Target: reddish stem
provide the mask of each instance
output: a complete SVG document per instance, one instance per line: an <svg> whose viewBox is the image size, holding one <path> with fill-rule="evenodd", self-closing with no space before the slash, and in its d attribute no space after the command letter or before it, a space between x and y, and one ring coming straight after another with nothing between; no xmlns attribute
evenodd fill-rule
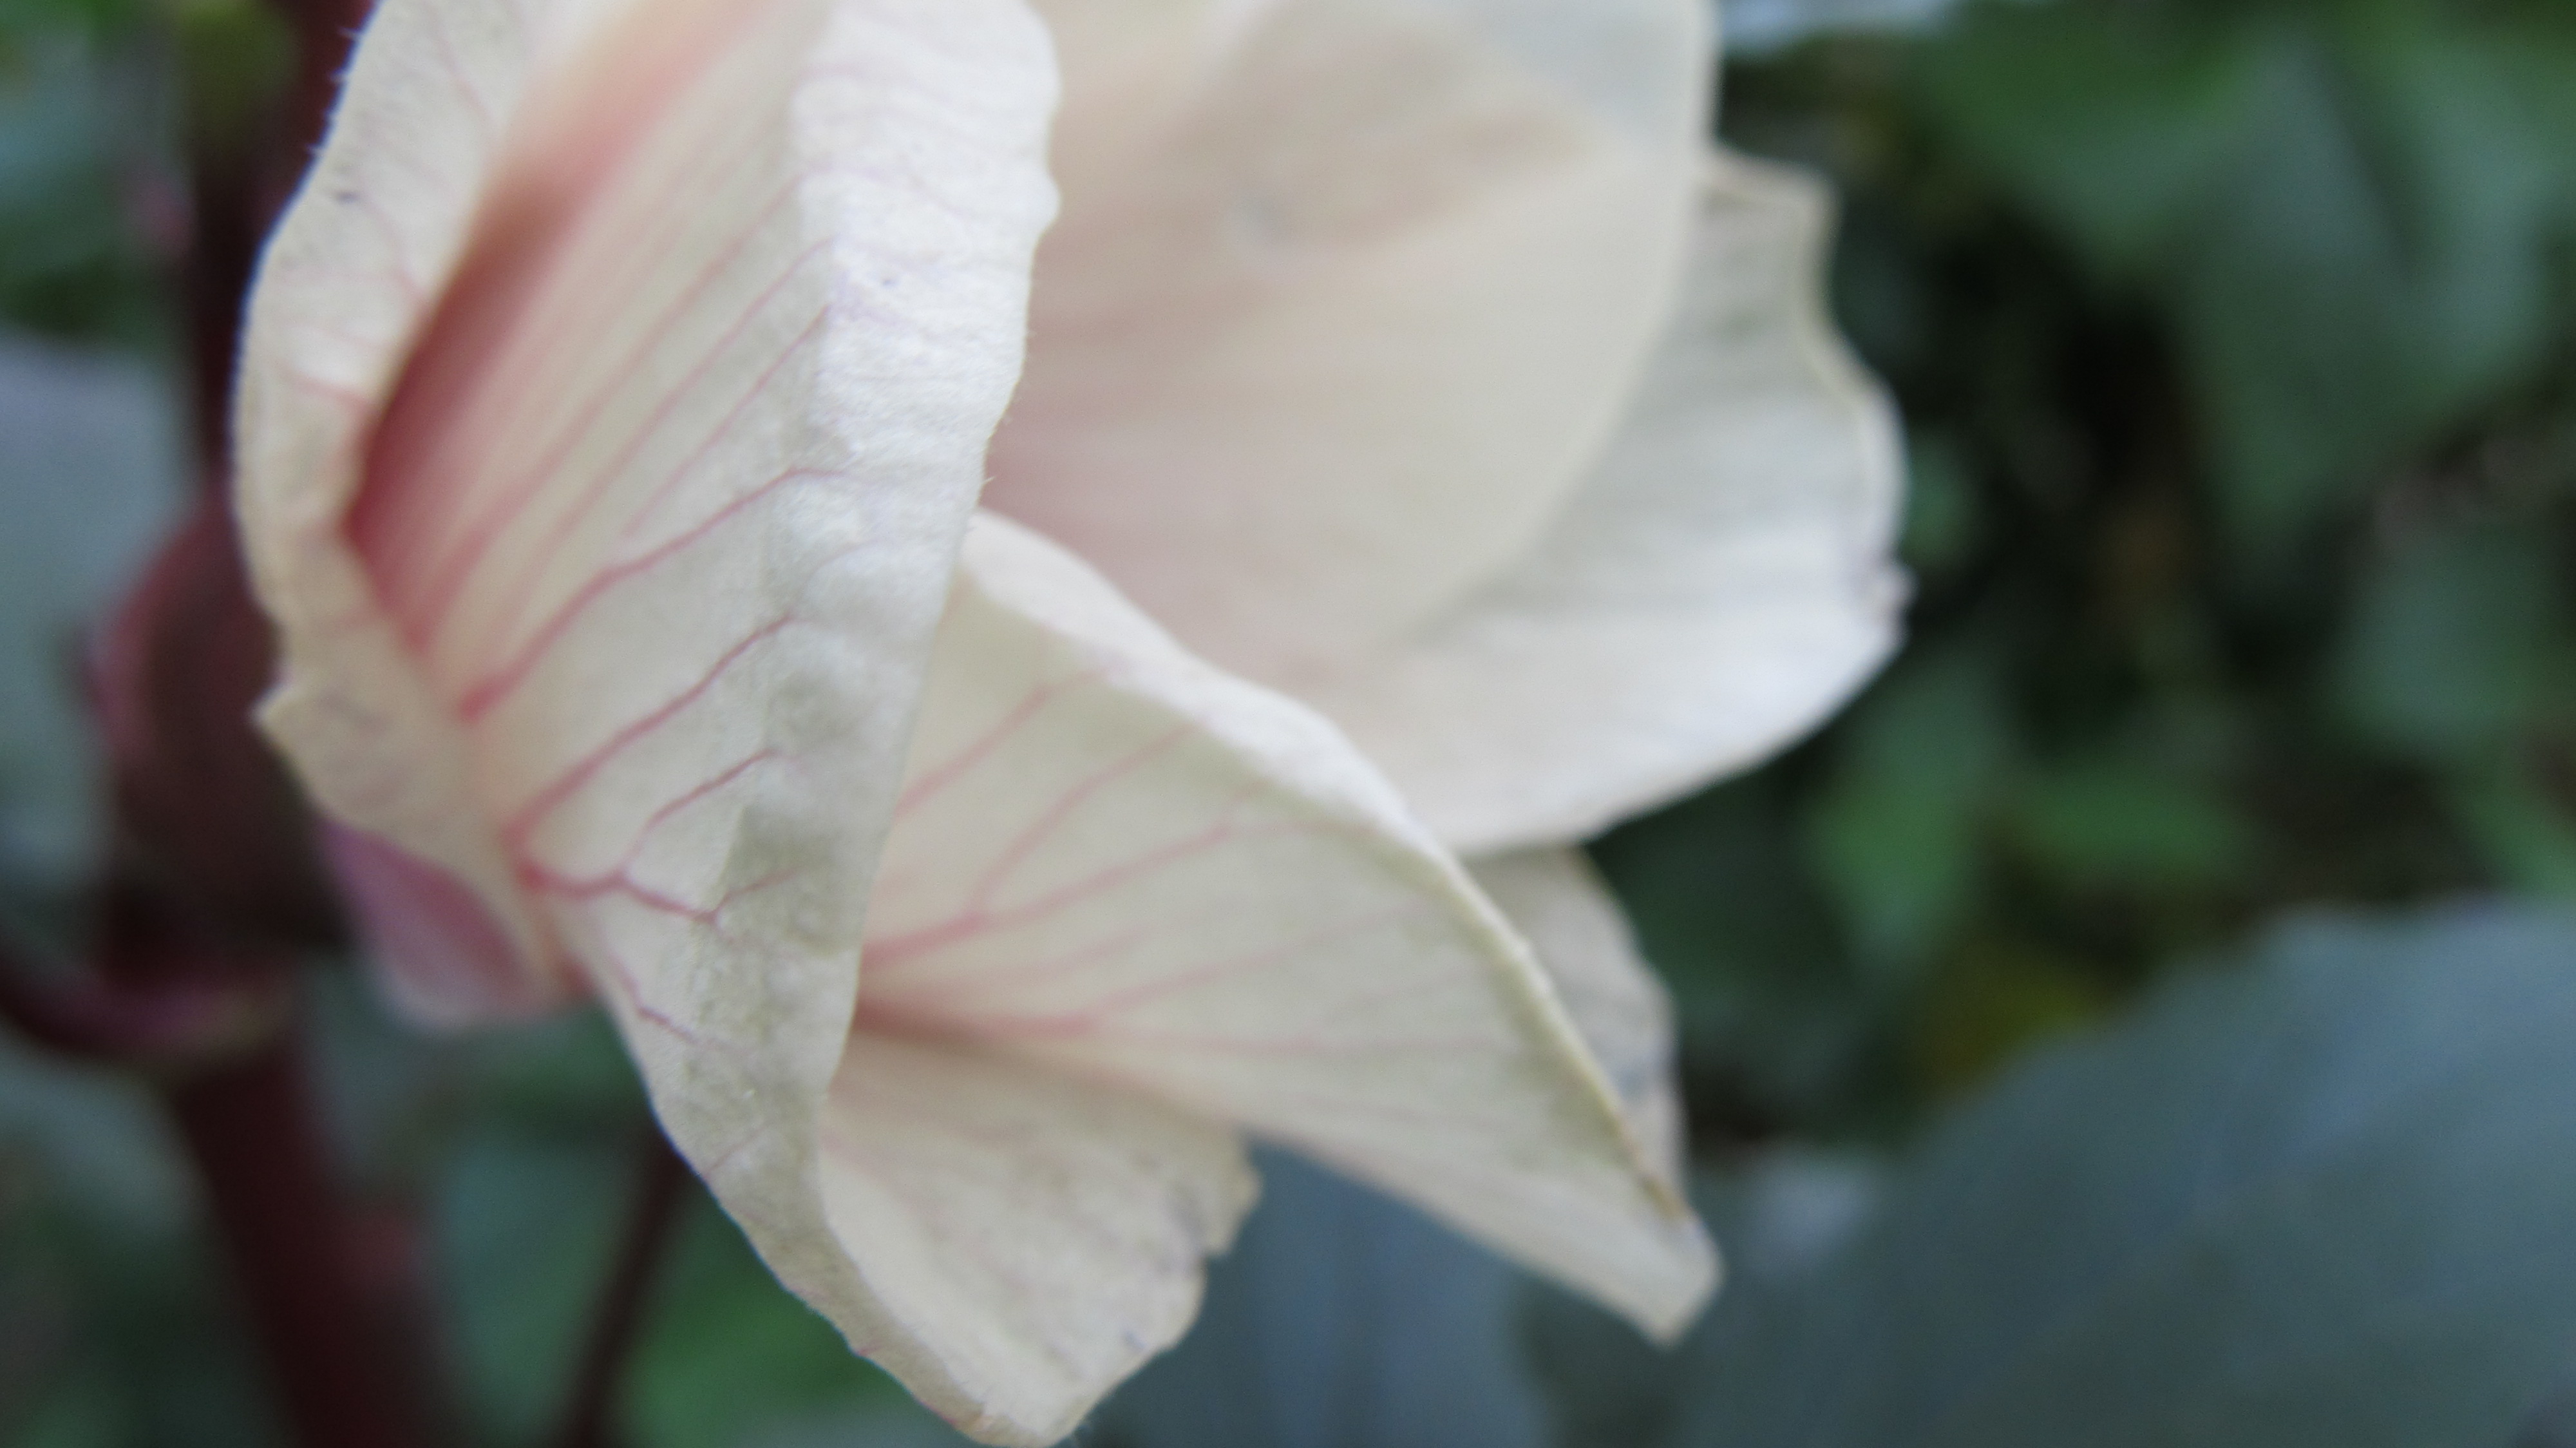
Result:
<svg viewBox="0 0 2576 1448"><path fill-rule="evenodd" d="M673 1230L692 1174L658 1130L648 1130L627 1234L594 1311L593 1327L553 1442L557 1448L609 1448L614 1402L633 1345L639 1334L650 1287Z"/></svg>
<svg viewBox="0 0 2576 1448"><path fill-rule="evenodd" d="M344 1197L309 1088L290 1008L293 970L280 945L310 933L295 883L310 871L299 818L246 714L271 668L264 623L252 608L224 511L229 484L229 404L244 307L260 242L316 137L363 5L359 0L283 3L303 51L300 77L275 131L202 141L193 157L194 230L183 276L206 503L108 633L97 674L100 711L115 746L119 838L104 894L95 984L68 991L0 992L3 1009L57 1043L94 1055L159 1062L163 1095L204 1185L209 1214L269 1363L293 1439L305 1448L427 1448L429 1436L395 1330L408 1303L409 1262L379 1251ZM271 1007L251 1029L222 1037L205 1023L233 1024L246 1003Z"/></svg>
<svg viewBox="0 0 2576 1448"><path fill-rule="evenodd" d="M327 1161L294 1033L281 1030L247 1054L182 1079L165 1096L205 1186L213 1223L229 1247L242 1297L264 1344L294 1438L309 1448L426 1448L426 1442L401 1408L405 1398L389 1366L382 1303L366 1286L371 1275Z"/></svg>
<svg viewBox="0 0 2576 1448"><path fill-rule="evenodd" d="M162 1069L226 1053L275 1030L284 1010L284 992L265 990L258 984L176 982L136 990L93 978L45 980L6 947L0 945L0 1016L32 1042L55 1052L90 1060Z"/></svg>

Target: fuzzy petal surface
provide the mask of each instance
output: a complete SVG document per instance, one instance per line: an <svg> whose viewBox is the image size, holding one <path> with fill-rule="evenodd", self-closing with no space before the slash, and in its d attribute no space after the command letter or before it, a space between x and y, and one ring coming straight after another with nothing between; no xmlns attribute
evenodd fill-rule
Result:
<svg viewBox="0 0 2576 1448"><path fill-rule="evenodd" d="M241 511L259 593L281 627L285 660L262 719L329 817L402 995L431 1018L473 1021L596 990L619 1022L667 1131L774 1268L864 1342L882 1325L823 1214L817 1122L846 1050L868 885L891 814L955 550L1021 356L1031 251L1053 203L1043 144L1056 86L1047 36L1016 0L385 0L360 45L330 140L265 259L250 322L238 419Z"/></svg>
<svg viewBox="0 0 2576 1448"><path fill-rule="evenodd" d="M1821 186L1782 167L1721 155L1707 162L1693 267L1677 318L1614 445L1527 559L1403 641L1297 691L1344 727L1449 844L1474 853L1579 837L1753 763L1814 726L1875 671L1895 645L1906 585L1892 557L1904 473L1893 408L1844 350L1825 311L1820 280L1831 214Z"/></svg>
<svg viewBox="0 0 2576 1448"><path fill-rule="evenodd" d="M1078 552L1203 657L1235 673L1284 688L1418 626L1529 548L1606 438L1666 316L1680 272L1709 74L1701 0L1046 0L1069 88L1053 151L1066 213L1040 249L1028 373L996 442L987 504Z"/></svg>
<svg viewBox="0 0 2576 1448"><path fill-rule="evenodd" d="M1710 1289L1715 1265L1705 1237L1640 1139L1529 950L1346 740L1302 705L1197 661L1070 554L990 516L970 535L872 914L858 1016L861 1033L960 1043L1251 1130L1373 1181L1661 1332L1686 1322Z"/></svg>

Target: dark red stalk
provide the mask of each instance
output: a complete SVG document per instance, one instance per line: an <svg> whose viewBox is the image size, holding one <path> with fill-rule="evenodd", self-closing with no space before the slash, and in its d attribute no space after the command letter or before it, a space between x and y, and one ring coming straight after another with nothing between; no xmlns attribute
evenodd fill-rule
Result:
<svg viewBox="0 0 2576 1448"><path fill-rule="evenodd" d="M651 1285L692 1180L688 1167L658 1131L647 1129L633 1207L626 1235L595 1308L591 1331L553 1441L555 1448L610 1448L615 1401L627 1361L640 1330Z"/></svg>
<svg viewBox="0 0 2576 1448"><path fill-rule="evenodd" d="M429 1448L409 1413L383 1296L382 1267L365 1259L366 1239L356 1229L323 1151L295 1033L282 1029L249 1053L185 1076L165 1089L165 1098L203 1181L211 1222L229 1249L241 1298L266 1351L282 1409L295 1440L309 1448Z"/></svg>
<svg viewBox="0 0 2576 1448"><path fill-rule="evenodd" d="M100 897L95 968L64 984L41 981L16 962L0 962L0 1010L29 1035L66 1052L145 1067L160 1088L203 1184L209 1217L274 1378L282 1415L301 1448L429 1448L417 1387L395 1335L406 1321L410 1264L349 1207L311 1096L292 1007L295 950L331 933L331 912L313 864L308 821L247 716L273 665L267 626L250 600L229 522L229 402L244 306L259 244L315 140L359 10L333 0L287 7L302 49L299 84L266 123L237 114L202 137L192 157L194 220L182 270L205 501L97 641L92 687L114 774L117 839Z"/></svg>
<svg viewBox="0 0 2576 1448"><path fill-rule="evenodd" d="M167 1070L181 1063L238 1050L275 1031L287 1008L286 993L243 982L202 985L172 982L133 990L93 978L49 980L4 947L0 947L0 1016L33 1044L80 1059Z"/></svg>
<svg viewBox="0 0 2576 1448"><path fill-rule="evenodd" d="M97 969L58 977L41 974L19 955L0 947L0 1013L30 1039L63 1053L138 1070L158 1086L203 1183L210 1219L279 1389L281 1409L296 1442L307 1448L427 1448L386 1334L398 1321L400 1273L368 1258L373 1242L345 1205L309 1094L293 1022L292 971L283 959L253 947L217 945L156 892L125 881L110 885L102 902Z"/></svg>
<svg viewBox="0 0 2576 1448"><path fill-rule="evenodd" d="M210 463L200 471L201 481L209 491L221 490L229 451L229 403L234 351L239 337L239 318L266 218L260 214L254 168L245 158L228 152L195 157L191 189L191 233L181 292L187 315L192 385L191 402L199 454Z"/></svg>

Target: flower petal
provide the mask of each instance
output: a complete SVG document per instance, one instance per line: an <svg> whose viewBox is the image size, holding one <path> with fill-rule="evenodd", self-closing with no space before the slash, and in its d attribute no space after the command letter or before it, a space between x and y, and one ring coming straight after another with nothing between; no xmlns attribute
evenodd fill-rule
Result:
<svg viewBox="0 0 2576 1448"><path fill-rule="evenodd" d="M1405 643L1298 692L1344 727L1449 844L1472 853L1577 837L1755 761L1814 725L1874 671L1893 647L1905 585L1891 555L1902 484L1902 453L1889 403L1842 349L1824 309L1819 279L1830 210L1818 185L1781 167L1721 156L1708 165L1696 258L1682 313L1612 451L1529 559Z"/></svg>
<svg viewBox="0 0 2576 1448"><path fill-rule="evenodd" d="M821 1182L829 1217L889 1321L887 1335L854 1339L854 1346L890 1369L960 1429L988 1442L1046 1446L1066 1437L1106 1389L1180 1336L1198 1310L1205 1257L1226 1247L1257 1190L1240 1142L1225 1128L1115 1087L1096 1085L975 1048L860 1033L853 1037L823 1117Z"/></svg>
<svg viewBox="0 0 2576 1448"><path fill-rule="evenodd" d="M1711 1286L1714 1260L1696 1223L1623 1124L1616 1101L1527 950L1369 767L1330 727L1295 703L1197 662L1069 555L989 515L970 535L872 916L859 1014L862 1029L970 1041L1238 1123L1381 1185L1661 1331L1685 1322Z"/></svg>
<svg viewBox="0 0 2576 1448"><path fill-rule="evenodd" d="M1620 1098L1632 1132L1676 1192L1680 1191L1685 1156L1684 1121L1675 1070L1674 1010L1662 981L1640 955L1622 911L1581 850L1541 847L1472 861L1472 878L1530 944L1574 1024Z"/></svg>
<svg viewBox="0 0 2576 1448"><path fill-rule="evenodd" d="M1700 0L1281 0L1258 5L1057 0L1044 6L1065 53L1069 92L1054 151L1067 211L1040 250L1029 371L996 442L987 505L1072 547L1206 659L1277 686L1411 628L1526 549L1603 440L1658 331L1679 273L1708 75Z"/></svg>
<svg viewBox="0 0 2576 1448"><path fill-rule="evenodd" d="M263 717L327 813L375 842L374 895L417 917L378 933L440 952L509 940L519 984L434 1001L453 1018L531 1003L586 985L607 999L644 1074L662 1124L777 1272L822 1301L866 1301L824 1217L816 1142L821 1105L846 1049L864 904L985 445L1017 372L1031 252L1051 202L1042 153L1055 82L1045 33L1016 0L655 0L615 8L486 0L388 0L361 46L331 141L266 260L251 323L241 415L241 504L260 592L282 627L286 672ZM569 50L539 42L577 9L594 20ZM452 960L415 985L492 979ZM848 1310L841 1325L863 1339L877 1326Z"/></svg>
<svg viewBox="0 0 2576 1448"><path fill-rule="evenodd" d="M286 663L263 719L327 813L374 840L371 903L436 900L443 925L377 921L412 1003L448 1020L534 1008L620 971L619 996L663 993L770 947L708 938L717 906L751 884L826 992L845 993L858 914L958 532L980 481L982 448L1017 371L1030 249L1052 203L1040 153L1054 86L1043 32L1014 0L638 0L633 3L387 0L360 45L329 143L266 256L250 319L238 420L241 511L259 593L281 628ZM409 969L409 941L508 943L511 960ZM826 1032L809 1067L818 1094L838 1041ZM639 933L598 923L640 912L658 923Z"/></svg>

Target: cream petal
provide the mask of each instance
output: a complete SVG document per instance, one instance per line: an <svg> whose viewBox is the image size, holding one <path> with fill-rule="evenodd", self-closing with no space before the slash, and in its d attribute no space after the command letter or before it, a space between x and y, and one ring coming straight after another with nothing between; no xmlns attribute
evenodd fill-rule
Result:
<svg viewBox="0 0 2576 1448"><path fill-rule="evenodd" d="M1831 217L1820 186L1787 169L1728 156L1709 162L1694 265L1680 315L1616 444L1533 555L1412 639L1298 692L1346 729L1450 845L1475 852L1578 837L1756 761L1816 724L1867 678L1893 649L1905 585L1891 555L1903 484L1901 445L1888 400L1842 349L1824 308L1819 277Z"/></svg>
<svg viewBox="0 0 2576 1448"><path fill-rule="evenodd" d="M1662 1332L1686 1322L1712 1285L1714 1260L1696 1222L1624 1124L1616 1101L1526 948L1345 740L1298 704L1197 662L1067 553L989 515L971 532L871 918L858 1021L865 1030L968 1041L1086 1079L1122 1084L1284 1142L1385 1187Z"/></svg>
<svg viewBox="0 0 2576 1448"><path fill-rule="evenodd" d="M1671 999L1661 979L1640 955L1623 912L1581 850L1538 847L1470 861L1471 876L1531 947L1576 1027L1620 1099L1633 1134L1678 1193L1685 1160L1684 1118L1675 1071L1675 1026Z"/></svg>
<svg viewBox="0 0 2576 1448"><path fill-rule="evenodd" d="M387 0L362 40L328 144L265 257L249 323L238 412L240 504L256 585L281 628L286 664L263 718L317 799L405 889L361 889L361 904L435 900L447 925L379 921L413 1001L451 1020L538 1006L580 988L592 968L670 974L669 961L602 956L594 916L648 910L679 935L704 926L679 912L794 864L802 884L765 886L765 905L815 949L846 953L954 547L980 477L980 450L1017 370L1029 250L1052 201L1040 154L1054 84L1043 32L1013 0L636 0L632 4ZM404 942L508 941L513 961L408 970Z"/></svg>
<svg viewBox="0 0 2576 1448"><path fill-rule="evenodd" d="M1198 1310L1205 1257L1226 1247L1257 1190L1240 1141L1225 1128L1119 1088L1096 1085L976 1048L858 1032L834 1082L821 1127L821 1185L829 1218L897 1335L853 1340L962 1430L986 1442L1045 1446L1066 1437L1105 1390L1180 1336Z"/></svg>
<svg viewBox="0 0 2576 1448"><path fill-rule="evenodd" d="M1069 90L1054 149L1066 214L1040 249L1028 373L996 442L987 505L1071 546L1200 654L1230 671L1281 686L1416 625L1526 549L1604 439L1660 327L1678 278L1707 80L1701 0L1051 0L1042 6L1062 44Z"/></svg>
<svg viewBox="0 0 2576 1448"><path fill-rule="evenodd" d="M541 76L608 25L613 7L598 0L564 0L522 8L503 0L388 0L376 9L356 50L326 144L267 246L249 308L235 407L237 506L256 591L281 632L284 677L266 705L267 724L310 791L339 822L332 851L372 937L403 965L390 976L400 998L430 1016L458 1018L532 1008L563 989L543 964L542 932L517 895L463 786L469 768L431 693L382 620L365 569L348 546L343 522L361 482L361 455L410 350L467 250L479 210Z"/></svg>
<svg viewBox="0 0 2576 1448"><path fill-rule="evenodd" d="M1042 153L1055 82L1044 28L1012 0L644 0L543 45L572 7L499 0L388 0L362 42L330 142L265 261L251 322L239 419L241 508L260 593L280 624L286 665L263 719L328 815L377 845L379 902L421 914L380 933L390 945L473 954L495 937L513 942L523 1006L587 985L613 1009L669 1133L781 1276L834 1307L854 1337L882 1335L822 1213L816 1121L847 1042L865 894L899 785L910 722L989 434L1017 373L1031 253L1052 201ZM456 961L406 977L454 1017L494 1008L488 975Z"/></svg>

